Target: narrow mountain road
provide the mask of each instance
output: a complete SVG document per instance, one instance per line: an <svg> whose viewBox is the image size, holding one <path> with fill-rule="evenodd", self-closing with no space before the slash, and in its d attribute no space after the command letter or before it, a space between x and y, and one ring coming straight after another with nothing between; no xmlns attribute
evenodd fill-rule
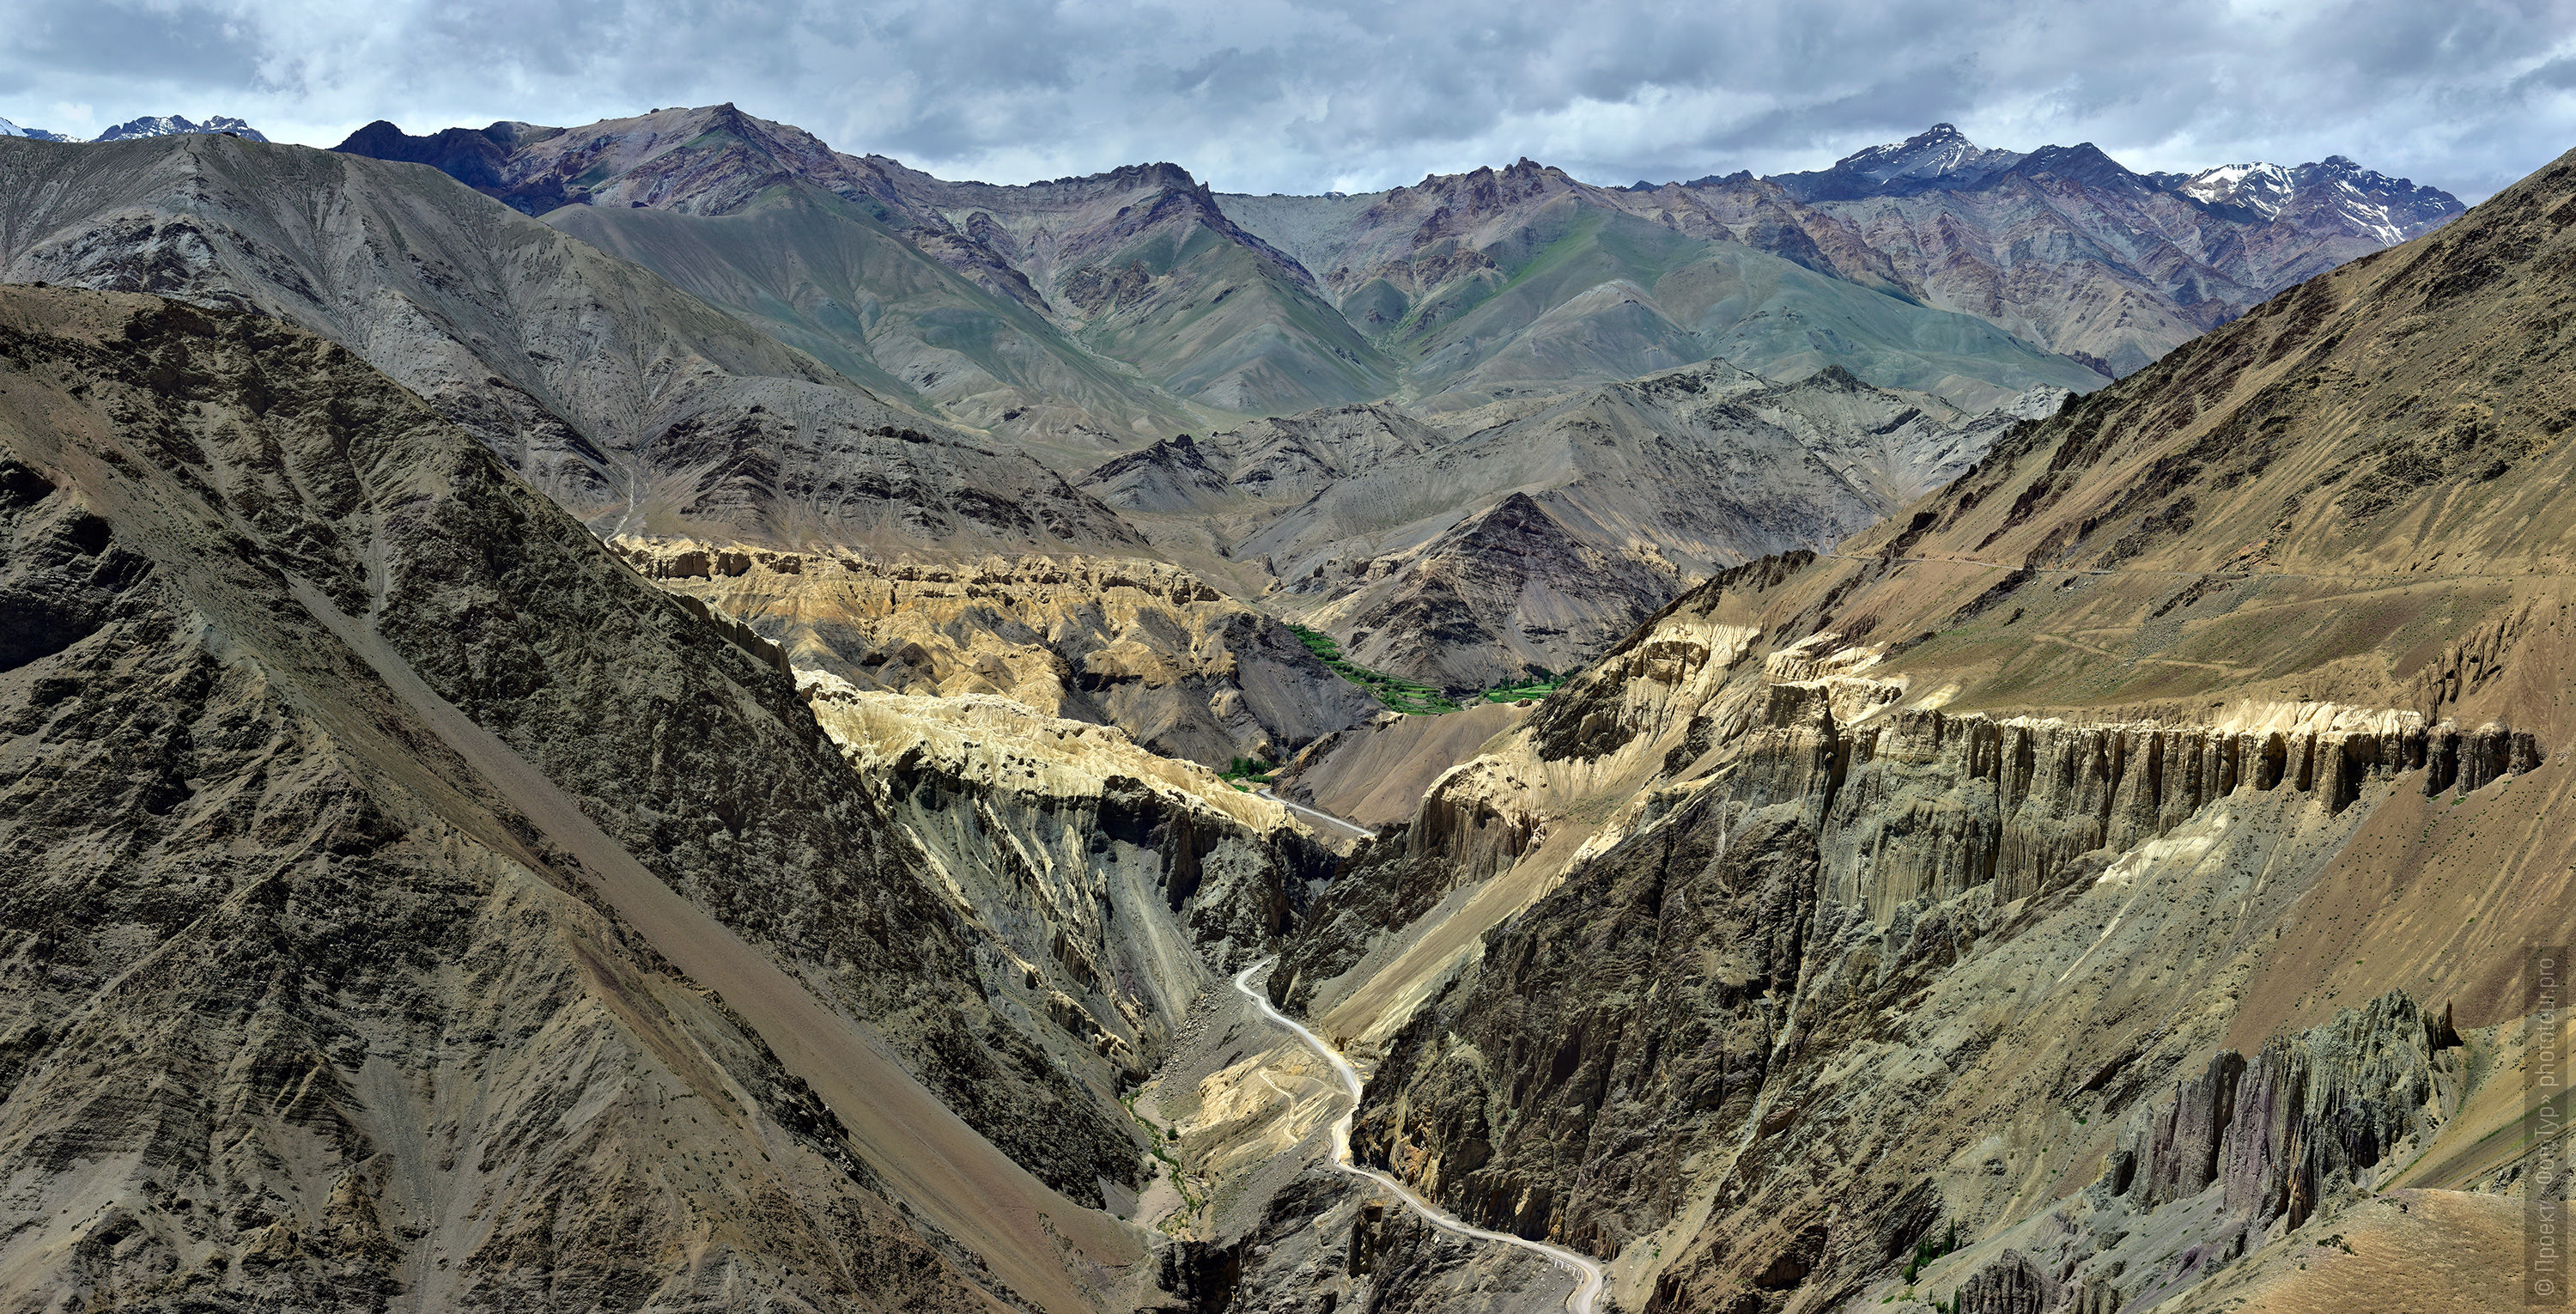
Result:
<svg viewBox="0 0 2576 1314"><path fill-rule="evenodd" d="M1505 1244L1538 1253L1576 1277L1576 1284L1565 1305L1574 1314L1592 1314L1606 1277L1599 1263L1574 1251L1509 1234L1473 1227L1437 1209L1390 1175L1356 1164L1349 1141L1363 1086L1353 1064L1309 1029L1278 1011L1263 993L1253 988L1251 978L1275 961L1266 958L1245 968L1234 979L1234 986L1254 1003L1267 1019L1291 1031L1324 1059L1338 1075L1350 1099L1350 1106L1333 1125L1333 1164L1341 1170L1368 1179L1390 1190L1433 1226L1458 1235Z"/></svg>
<svg viewBox="0 0 2576 1314"><path fill-rule="evenodd" d="M1320 819L1364 838L1374 838L1376 832L1314 808L1291 801L1274 793L1267 785L1256 791L1256 796L1278 803L1296 812Z"/></svg>
<svg viewBox="0 0 2576 1314"><path fill-rule="evenodd" d="M1998 571L2026 570L2029 574L2098 577L2127 575L2187 579L2293 579L2332 582L2371 580L2394 580L2406 585L2449 580L2513 580L2563 577L2558 572L2542 571L2510 572L2315 572L2174 570L2145 568L2061 568L2020 566L1970 557L1893 556L1832 551L1823 554L1831 559L1861 562L1893 561L1926 564L1963 565Z"/></svg>

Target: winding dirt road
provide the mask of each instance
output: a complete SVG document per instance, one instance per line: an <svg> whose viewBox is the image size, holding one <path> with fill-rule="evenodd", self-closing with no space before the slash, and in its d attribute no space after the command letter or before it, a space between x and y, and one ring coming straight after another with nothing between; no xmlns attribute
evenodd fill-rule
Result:
<svg viewBox="0 0 2576 1314"><path fill-rule="evenodd" d="M1363 838L1374 838L1376 832L1344 819L1308 806L1294 802L1278 795L1268 785L1256 790L1256 796L1282 805L1294 811L1314 817L1351 832Z"/></svg>
<svg viewBox="0 0 2576 1314"><path fill-rule="evenodd" d="M1393 1177L1355 1163L1349 1142L1354 1118L1362 1093L1361 1079L1349 1061L1309 1029L1278 1011L1262 993L1251 986L1251 978L1269 967L1274 960L1264 959L1239 971L1232 984L1254 1003L1267 1019L1287 1029L1325 1059L1339 1077L1350 1099L1350 1105L1333 1126L1333 1163L1340 1170L1367 1178L1393 1192L1430 1224L1455 1234L1509 1245L1537 1253L1576 1276L1576 1284L1566 1303L1572 1314L1592 1314L1606 1277L1598 1263L1573 1251L1513 1235L1474 1227L1437 1209Z"/></svg>

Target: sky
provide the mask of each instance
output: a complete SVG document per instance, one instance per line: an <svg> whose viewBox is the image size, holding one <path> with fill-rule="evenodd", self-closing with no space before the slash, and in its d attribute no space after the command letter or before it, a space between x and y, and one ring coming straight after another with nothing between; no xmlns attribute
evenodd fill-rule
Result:
<svg viewBox="0 0 2576 1314"><path fill-rule="evenodd" d="M886 154L943 176L1015 183L1169 159L1226 192L1366 191L1527 156L1603 184L1820 168L1851 151L1951 121L1979 144L2021 150L2090 140L2135 170L2184 170L2260 159L2293 165L2337 153L2476 201L2576 145L2576 1L2405 0L2360 4L1994 0L1815 0L1770 4L1628 0L1188 0L1181 2L642 0L0 0L0 118L84 137L139 114L239 115L274 139L327 146L378 117L416 132L509 119L570 126L666 106L723 103L806 128L845 152Z"/></svg>

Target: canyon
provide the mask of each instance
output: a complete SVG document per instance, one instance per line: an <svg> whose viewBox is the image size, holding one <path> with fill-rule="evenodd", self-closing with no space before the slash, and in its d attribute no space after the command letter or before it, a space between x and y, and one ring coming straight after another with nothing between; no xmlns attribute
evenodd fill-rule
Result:
<svg viewBox="0 0 2576 1314"><path fill-rule="evenodd" d="M1788 553L1714 575L1434 786L1410 821L1357 855L1286 948L1270 993L1374 1066L1353 1133L1356 1152L1468 1221L1585 1249L1609 1262L1611 1299L1638 1309L2189 1309L2442 1298L2501 1308L2514 1296L2520 1206L2507 1199L2554 1151L2524 1132L2520 1065L2560 1043L2559 1023L2528 1015L2524 958L2563 928L2570 854L2550 818L2563 803L2566 512L2547 453L2559 418L2563 235L2576 162L2565 158L2429 238L2310 281L2143 371L2000 439L1977 469L1830 553ZM2439 1252L2482 1258L2431 1271L2401 1257Z"/></svg>
<svg viewBox="0 0 2576 1314"><path fill-rule="evenodd" d="M412 137L379 122L330 153L220 133L0 143L0 838L0 1299L14 1309L501 1308L1289 1311L2073 1311L2520 1306L2524 1212L2565 1151L2530 1121L2526 1085L2571 1038L2530 1000L2530 959L2567 925L2572 512L2559 458L2576 276L2576 154L2474 207L2344 161L2136 175L2088 147L1991 151L1946 127L1803 174L1600 188L1530 161L1361 196L1237 197L1164 163L1013 189L937 178L723 106ZM1438 716L1391 711L1398 680L1467 705Z"/></svg>

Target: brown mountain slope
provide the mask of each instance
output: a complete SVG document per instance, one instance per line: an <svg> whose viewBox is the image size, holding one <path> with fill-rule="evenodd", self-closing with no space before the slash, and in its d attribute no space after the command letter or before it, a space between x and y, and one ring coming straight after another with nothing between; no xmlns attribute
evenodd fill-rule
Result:
<svg viewBox="0 0 2576 1314"><path fill-rule="evenodd" d="M2553 363L2570 350L2567 311L2576 301L2561 264L2571 171L2563 159L2432 236L2308 282L2130 380L2001 440L1978 469L1804 575L1793 587L1812 601L1814 626L1881 643L1924 636L1900 661L1920 681L1959 683L1956 706L2184 706L2203 693L2395 707L2475 722L2512 705L2553 743L2564 732L2546 679L2509 655L2550 630L2576 527L2559 439L2576 417L2576 393Z"/></svg>
<svg viewBox="0 0 2576 1314"><path fill-rule="evenodd" d="M1645 1310L2218 1308L2252 1292L2311 1302L2333 1291L2422 1289L2413 1256L2504 1246L2493 1204L2433 1193L2393 1225L2386 1192L2513 1193L2535 1168L2521 1082L2560 1040L2527 1014L2530 949L2564 939L2576 779L2564 754L2575 660L2564 362L2576 292L2576 156L2569 156L2429 236L2309 282L2094 396L2006 435L1976 469L1828 558L1792 553L1726 572L1682 598L1542 706L1494 752L1445 776L1405 828L1363 851L1286 953L1272 990L1378 1061L1354 1136L1363 1151L1470 1217L1613 1256L1613 1294ZM2463 1309L2519 1305L2516 1273L2474 1266L2449 1291Z"/></svg>
<svg viewBox="0 0 2576 1314"><path fill-rule="evenodd" d="M0 277L155 294L271 314L341 342L474 431L558 502L603 530L698 532L787 544L815 537L882 550L1142 546L1126 525L1025 457L987 448L882 399L662 280L414 166L217 136L183 136L90 146L0 141Z"/></svg>
<svg viewBox="0 0 2576 1314"><path fill-rule="evenodd" d="M1050 964L988 966L1007 939L951 895L820 728L772 649L650 587L468 435L334 345L264 318L64 289L0 292L1 693L7 945L0 1003L0 1138L18 1172L0 1245L0 1283L14 1300L361 1308L647 1301L708 1307L1125 1309L1150 1300L1155 1268L1140 1237L1078 1204L1138 1184L1138 1140L1111 1096L1120 1059L1075 1026L1102 1001ZM1151 882L1122 918L1164 906Z"/></svg>

